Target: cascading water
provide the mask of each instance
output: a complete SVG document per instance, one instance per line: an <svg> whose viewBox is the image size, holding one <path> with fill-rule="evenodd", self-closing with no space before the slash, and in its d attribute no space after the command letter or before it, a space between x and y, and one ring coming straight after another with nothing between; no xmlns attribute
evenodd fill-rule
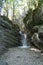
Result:
<svg viewBox="0 0 43 65"><path fill-rule="evenodd" d="M23 46L21 47L27 47L27 40L26 39L27 35L26 34L22 34L22 40L21 41Z"/></svg>
<svg viewBox="0 0 43 65"><path fill-rule="evenodd" d="M21 48L29 48L29 46L27 46L27 34L26 33L22 33L21 30L19 33L21 34L21 38L22 46L19 47Z"/></svg>

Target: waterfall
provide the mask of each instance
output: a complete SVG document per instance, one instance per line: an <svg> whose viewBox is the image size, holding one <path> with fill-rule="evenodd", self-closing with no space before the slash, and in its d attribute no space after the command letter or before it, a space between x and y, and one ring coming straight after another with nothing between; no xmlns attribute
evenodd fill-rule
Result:
<svg viewBox="0 0 43 65"><path fill-rule="evenodd" d="M22 33L21 30L19 33L21 34L21 38L22 46L19 47L21 48L29 48L29 46L27 46L27 34L26 33Z"/></svg>
<svg viewBox="0 0 43 65"><path fill-rule="evenodd" d="M27 46L27 39L26 41L27 35L24 33L22 36L22 37L21 41L23 46Z"/></svg>

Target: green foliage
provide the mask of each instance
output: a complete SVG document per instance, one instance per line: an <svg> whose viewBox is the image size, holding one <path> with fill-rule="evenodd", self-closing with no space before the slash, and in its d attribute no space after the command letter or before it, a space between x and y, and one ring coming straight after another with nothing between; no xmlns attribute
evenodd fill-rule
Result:
<svg viewBox="0 0 43 65"><path fill-rule="evenodd" d="M41 13L42 13L42 9L41 8L43 7L42 4L43 4L43 0L37 0L37 4L36 3L34 3L36 0L35 1L34 0L31 0L31 2L30 2L31 4L28 5L34 6L35 8L33 9L33 7L32 8L30 6L28 6L29 7L29 9L26 15L26 17L24 17L23 21L27 29L31 32L33 32L32 28L33 28L33 26L35 26L35 25L42 25L43 24L42 15ZM34 2L33 1L34 1ZM37 5L38 4L38 5Z"/></svg>
<svg viewBox="0 0 43 65"><path fill-rule="evenodd" d="M2 5L2 0L0 0L0 8Z"/></svg>

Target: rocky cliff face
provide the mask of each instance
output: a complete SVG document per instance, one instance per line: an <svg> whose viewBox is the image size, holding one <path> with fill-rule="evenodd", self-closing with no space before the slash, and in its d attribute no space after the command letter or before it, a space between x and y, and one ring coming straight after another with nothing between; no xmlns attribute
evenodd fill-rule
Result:
<svg viewBox="0 0 43 65"><path fill-rule="evenodd" d="M18 25L17 24L13 24L12 21L11 21L5 16L0 16L0 50L8 47L12 47L21 46L22 45L21 42L21 37L19 33L20 30Z"/></svg>

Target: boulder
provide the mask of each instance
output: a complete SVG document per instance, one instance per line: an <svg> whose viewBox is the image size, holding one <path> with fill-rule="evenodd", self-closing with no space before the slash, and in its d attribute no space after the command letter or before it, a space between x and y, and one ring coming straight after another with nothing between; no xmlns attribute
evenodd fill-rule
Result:
<svg viewBox="0 0 43 65"><path fill-rule="evenodd" d="M41 49L43 49L43 26L41 25L40 27L39 25L38 32L34 33L32 37L32 41L35 46Z"/></svg>

